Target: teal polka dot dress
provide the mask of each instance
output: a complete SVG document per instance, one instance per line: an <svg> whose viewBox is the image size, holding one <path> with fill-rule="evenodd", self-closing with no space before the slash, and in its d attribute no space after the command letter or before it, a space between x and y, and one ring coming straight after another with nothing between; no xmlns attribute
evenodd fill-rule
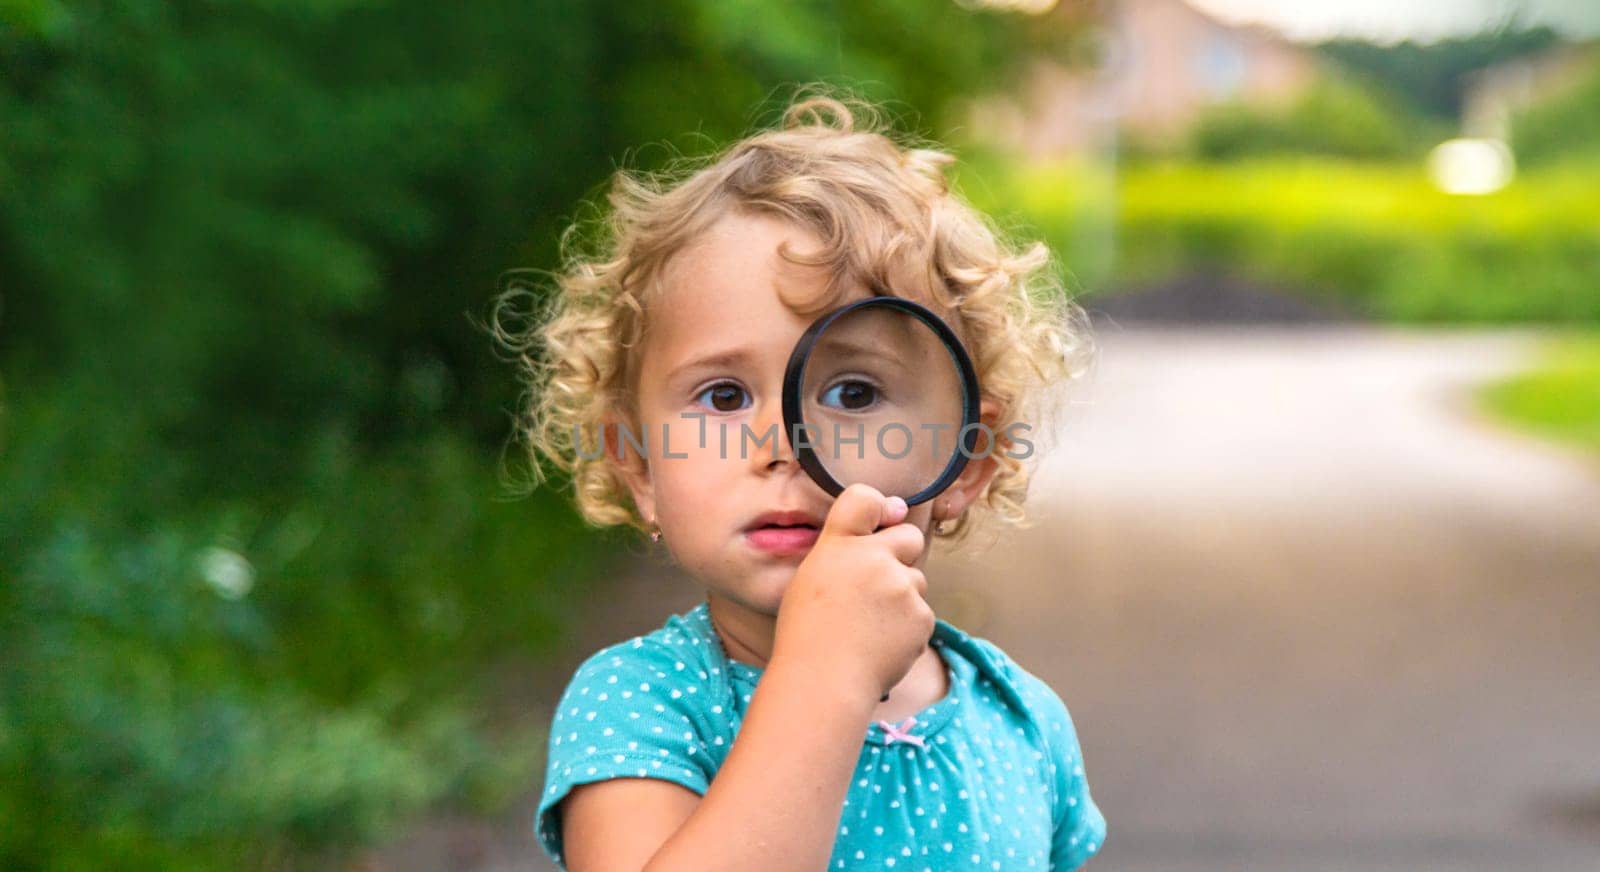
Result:
<svg viewBox="0 0 1600 872"><path fill-rule="evenodd" d="M1091 797L1076 735L1069 713L1057 694L988 641L969 635L940 619L931 643L947 665L950 689L945 698L898 724L880 721L869 726L842 810L829 869L951 870L1076 869L1103 847L1107 822ZM763 670L728 659L710 622L707 602L703 602L655 631L602 649L582 663L563 693L551 725L545 781L534 824L541 846L565 870L558 803L577 785L619 777L647 777L672 781L703 795L725 759Z"/></svg>

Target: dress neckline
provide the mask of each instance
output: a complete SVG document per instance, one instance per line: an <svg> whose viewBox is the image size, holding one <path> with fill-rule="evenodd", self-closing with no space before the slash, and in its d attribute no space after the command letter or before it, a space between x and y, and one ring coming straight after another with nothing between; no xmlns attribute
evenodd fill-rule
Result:
<svg viewBox="0 0 1600 872"><path fill-rule="evenodd" d="M900 735L930 739L952 719L959 707L963 680L968 674L970 665L957 653L950 650L947 641L960 632L942 619L936 619L935 631L929 642L939 656L945 670L948 687L943 697L896 725ZM753 687L766 669L730 659L709 617L708 602L702 601L691 612L697 626L726 668L730 679L736 679ZM868 728L865 741L876 746L886 746L898 741L906 745L905 740L892 737L879 721L873 721ZM912 726L905 725L914 719Z"/></svg>

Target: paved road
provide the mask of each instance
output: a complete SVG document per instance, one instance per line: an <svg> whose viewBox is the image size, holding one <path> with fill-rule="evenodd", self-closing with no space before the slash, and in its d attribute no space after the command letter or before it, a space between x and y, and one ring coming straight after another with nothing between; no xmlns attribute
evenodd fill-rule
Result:
<svg viewBox="0 0 1600 872"><path fill-rule="evenodd" d="M1036 525L973 555L934 557L931 598L942 616L997 643L1059 690L1076 719L1093 789L1111 824L1106 848L1091 867L1106 870L1600 870L1600 468L1574 454L1498 429L1472 411L1464 389L1526 361L1534 336L1517 332L1416 332L1360 328L1122 329L1102 327L1099 371L1077 391L1030 498ZM437 823L369 864L374 868L547 868L525 832L525 807L503 822ZM647 629L697 600L693 586L675 574L644 570L620 591L630 610L584 629L583 652Z"/></svg>

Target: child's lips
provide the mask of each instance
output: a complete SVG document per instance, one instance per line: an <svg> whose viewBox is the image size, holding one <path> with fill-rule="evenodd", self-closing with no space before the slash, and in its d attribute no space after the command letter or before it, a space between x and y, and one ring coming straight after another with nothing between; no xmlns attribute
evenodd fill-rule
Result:
<svg viewBox="0 0 1600 872"><path fill-rule="evenodd" d="M776 555L800 553L808 550L818 538L820 530L809 526L766 526L748 530L745 534L747 541L758 550Z"/></svg>

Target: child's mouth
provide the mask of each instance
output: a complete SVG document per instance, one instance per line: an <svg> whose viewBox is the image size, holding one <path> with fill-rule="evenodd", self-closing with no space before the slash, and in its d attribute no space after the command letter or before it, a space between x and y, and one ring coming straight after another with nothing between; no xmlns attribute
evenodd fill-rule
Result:
<svg viewBox="0 0 1600 872"><path fill-rule="evenodd" d="M792 554L806 551L815 543L820 531L816 527L808 525L784 525L768 524L748 530L745 535L750 544L758 550L773 554Z"/></svg>

